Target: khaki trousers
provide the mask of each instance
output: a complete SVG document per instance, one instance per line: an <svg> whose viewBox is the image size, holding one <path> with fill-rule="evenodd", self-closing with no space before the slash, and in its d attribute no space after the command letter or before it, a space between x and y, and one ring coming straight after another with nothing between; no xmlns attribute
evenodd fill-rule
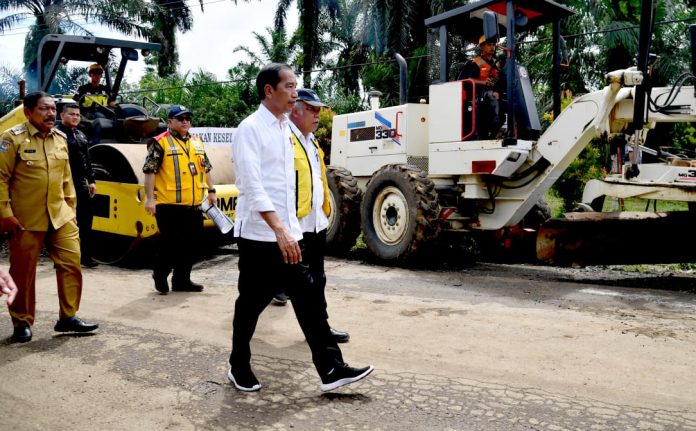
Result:
<svg viewBox="0 0 696 431"><path fill-rule="evenodd" d="M56 273L60 311L59 318L69 318L76 314L80 303L82 288L82 275L80 265L80 255L79 232L77 225L73 220L56 230L51 228L48 232L36 231L24 231L14 234L9 243L10 265L10 273L18 288L18 293L12 305L8 307L14 326L33 325L34 321L36 304L35 285L37 265L43 245L46 244L49 255L53 262Z"/></svg>

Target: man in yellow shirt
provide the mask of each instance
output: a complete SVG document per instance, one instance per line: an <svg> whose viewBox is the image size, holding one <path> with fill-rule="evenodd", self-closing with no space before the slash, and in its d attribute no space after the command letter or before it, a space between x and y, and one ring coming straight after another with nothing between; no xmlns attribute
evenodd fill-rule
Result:
<svg viewBox="0 0 696 431"><path fill-rule="evenodd" d="M13 342L27 342L31 340L35 313L35 288L36 268L42 247L46 244L50 259L55 263L60 307L60 318L53 329L59 332L89 332L98 328L97 324L84 322L76 316L80 302L82 290L78 228L75 218L75 191L72 183L66 136L53 127L56 119L56 106L52 97L43 92L35 92L27 95L24 100L24 111L27 121L0 134L0 230L9 234L10 274L18 288L17 296L9 308L14 327Z"/></svg>

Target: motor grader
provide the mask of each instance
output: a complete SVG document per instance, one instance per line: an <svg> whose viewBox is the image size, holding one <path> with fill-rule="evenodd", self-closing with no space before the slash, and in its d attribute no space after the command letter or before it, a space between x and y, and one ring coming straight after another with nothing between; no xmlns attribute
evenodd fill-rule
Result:
<svg viewBox="0 0 696 431"><path fill-rule="evenodd" d="M401 105L384 108L373 102L370 110L342 115L333 118L331 161L329 169L333 206L338 209L329 228L340 246L347 246L361 230L370 253L383 260L404 260L414 256L443 235L510 231L519 225L582 150L595 138L623 142L637 154L651 150L644 147L647 132L660 122L696 122L696 100L693 86L684 86L687 75L671 88L653 88L648 73L649 50L655 6L654 1L642 1L638 67L610 72L604 89L578 97L542 132L527 70L516 58L516 36L542 25L553 24L555 71L560 65L559 21L575 12L550 0L481 0L424 20L433 37L439 57L437 77L429 88L429 98L418 103L405 103L405 61L397 56L401 65ZM682 156L655 153L663 159L655 163L642 163L638 157L619 162L620 170L588 185L580 208L601 210L603 196L629 197L696 202L696 163ZM481 35L491 42L505 38L506 122L499 139L476 140L477 87L472 80L450 79L449 38L459 38L476 44ZM594 250L608 250L625 256L635 248L656 247L643 236L672 225L655 224L655 219L664 219L667 215L594 215L593 221L607 218L609 224L573 222L583 218L577 214L562 221L554 220L548 229L542 225L536 244L538 258L553 263L572 263L578 255L561 259L561 250L577 251L587 245L582 237L597 236ZM680 217L675 230L651 234L663 241L677 234L687 244L693 235L690 222ZM620 227L625 219L640 219L642 223L626 229ZM696 48L696 28L691 27L692 57ZM675 253L665 253L676 261L685 257ZM592 253L586 253L583 262L592 261ZM556 77L554 92L560 94ZM571 240L566 233L576 231ZM618 231L626 236L611 236Z"/></svg>
<svg viewBox="0 0 696 431"><path fill-rule="evenodd" d="M36 90L48 92L59 68L71 62L99 63L105 71L105 84L116 101L115 106L110 106L95 98L83 105L89 105L102 115L84 115L79 127L89 138L97 121L101 130L99 143L88 149L96 175L97 194L94 198L93 234L95 243L93 258L104 263L115 263L129 255L145 240L152 237L158 232L155 218L147 213L144 207L145 196L143 166L146 154L146 139L166 130L166 125L160 117L166 112L166 106L158 104L145 96L140 104L126 101L118 94L128 63L146 56L151 52L160 50L160 44L86 36L61 35L47 35L40 41L37 58L38 82ZM227 146L208 146L206 151L214 168L213 176L217 192L218 206L232 219L238 190L234 185L234 172L231 163L231 149ZM25 120L21 104L0 119L0 129L5 130ZM58 112L68 103L76 103L72 95L55 95ZM215 237L218 233L211 220L205 220L206 232ZM119 61L115 75L111 76L110 62Z"/></svg>

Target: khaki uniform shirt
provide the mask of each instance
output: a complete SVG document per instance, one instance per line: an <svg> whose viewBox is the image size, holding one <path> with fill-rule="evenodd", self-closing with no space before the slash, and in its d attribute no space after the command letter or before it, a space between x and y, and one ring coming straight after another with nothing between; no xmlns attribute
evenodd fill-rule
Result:
<svg viewBox="0 0 696 431"><path fill-rule="evenodd" d="M0 136L0 218L15 216L27 231L48 231L50 222L54 229L58 229L75 217L75 191L71 178L67 141L64 134L56 129L52 129L44 140L40 135L38 129L28 121L3 132Z"/></svg>

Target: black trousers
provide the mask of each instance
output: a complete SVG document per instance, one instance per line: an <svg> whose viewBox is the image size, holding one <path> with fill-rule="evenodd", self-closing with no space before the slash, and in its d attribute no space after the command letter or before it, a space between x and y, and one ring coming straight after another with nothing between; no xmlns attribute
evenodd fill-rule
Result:
<svg viewBox="0 0 696 431"><path fill-rule="evenodd" d="M341 351L331 335L330 329L326 316L326 305L322 283L315 283L306 260L304 241L299 241L303 256L303 263L292 265L283 263L282 255L277 243L248 240L240 238L238 243L239 251L239 278L238 285L239 295L235 303L232 350L229 361L233 369L249 367L251 358L250 343L260 315L277 291L284 291L289 296L298 322L311 350L313 362L320 376L324 376L336 365L343 363Z"/></svg>
<svg viewBox="0 0 696 431"><path fill-rule="evenodd" d="M327 282L324 265L324 261L326 252L326 229L316 233L306 231L303 235L303 239L305 248L303 254L303 260L309 267L313 280L317 284L317 288L321 290L323 299L323 308L325 317L328 319L327 305L325 295L325 287Z"/></svg>
<svg viewBox="0 0 696 431"><path fill-rule="evenodd" d="M155 260L153 269L155 278L167 277L173 268L173 283L187 284L190 280L190 274L193 265L200 255L200 241L203 231L203 217L199 208L192 206L161 204L156 206L156 219L159 231Z"/></svg>
<svg viewBox="0 0 696 431"><path fill-rule="evenodd" d="M494 95L494 90L485 90L478 100L477 105L478 109L477 116L477 127L478 139L484 140L495 139L500 129L500 102Z"/></svg>
<svg viewBox="0 0 696 431"><path fill-rule="evenodd" d="M93 220L93 210L92 199L89 195L89 190L76 184L76 194L77 200L76 215L79 231L81 259L84 261L90 260L92 256L93 245L91 236Z"/></svg>

